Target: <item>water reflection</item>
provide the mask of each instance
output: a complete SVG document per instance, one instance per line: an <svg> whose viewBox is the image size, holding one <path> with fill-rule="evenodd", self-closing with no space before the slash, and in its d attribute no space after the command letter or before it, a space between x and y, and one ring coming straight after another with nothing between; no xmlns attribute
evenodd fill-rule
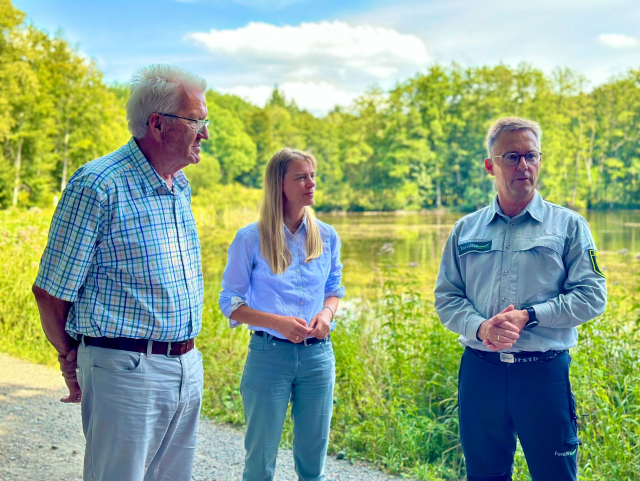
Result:
<svg viewBox="0 0 640 481"><path fill-rule="evenodd" d="M399 266L416 265L430 270L437 269L443 246L454 223L464 214L446 213L394 214L382 213L378 214L319 215L320 219L334 226L340 235L342 242L342 257L345 262L345 271L369 270L376 259L377 252L384 243L393 243L394 251L391 255L393 262ZM640 211L597 211L581 212L589 222L598 249L601 253L616 252L625 248L633 255L640 253Z"/></svg>
<svg viewBox="0 0 640 481"><path fill-rule="evenodd" d="M627 249L634 254L640 252L640 210L625 210L623 211L590 211L583 214L589 223L591 227L599 251L616 252L623 249Z"/></svg>

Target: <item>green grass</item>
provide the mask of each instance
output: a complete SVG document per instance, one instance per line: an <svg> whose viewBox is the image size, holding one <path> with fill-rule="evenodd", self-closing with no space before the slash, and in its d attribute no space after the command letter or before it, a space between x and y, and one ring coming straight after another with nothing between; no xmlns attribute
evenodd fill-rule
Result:
<svg viewBox="0 0 640 481"><path fill-rule="evenodd" d="M457 404L457 372L461 349L454 334L442 328L433 309L432 280L411 276L410 269L394 270L381 258L379 270L369 275L377 280L371 283L364 274L356 282L370 282L367 299L347 298L339 318L338 328L332 336L337 360L337 379L330 451L342 451L350 458L366 459L391 472L402 473L421 479L463 479L464 469L458 437ZM572 382L580 414L580 434L583 444L580 453L580 480L636 480L640 471L640 316L640 294L637 271L640 265L631 255L603 254L601 264L608 266L609 304L605 315L580 327L580 346L573 350ZM226 249L237 228L255 218L255 197L236 198L234 209L215 209L206 203L194 207L202 242L205 280L205 300L202 332L197 341L205 362L205 390L204 415L238 425L244 423L239 386L249 333L244 329L229 329L217 306L220 274L226 260ZM41 330L30 288L36 274L52 212L0 211L0 255L4 272L0 279L0 349L9 354L52 366L57 358ZM517 452L515 481L529 479L522 451ZM291 426L288 420L282 444L291 443Z"/></svg>

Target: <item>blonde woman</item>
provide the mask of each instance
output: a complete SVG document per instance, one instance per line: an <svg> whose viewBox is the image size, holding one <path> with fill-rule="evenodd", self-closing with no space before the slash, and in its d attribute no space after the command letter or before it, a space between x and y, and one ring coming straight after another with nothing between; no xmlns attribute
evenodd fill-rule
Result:
<svg viewBox="0 0 640 481"><path fill-rule="evenodd" d="M240 229L229 249L227 265L223 275L220 308L233 327L246 323L252 332L241 384L246 424L245 445L246 453L243 480L248 481L265 481L273 479L278 448L288 405L291 401L294 430L293 452L296 471L300 481L324 480L324 463L329 437L335 374L335 361L329 334L334 326L333 317L345 290L341 285L340 240L332 227L316 219L311 208L314 201L316 161L311 154L282 148L270 161L265 172L263 201L259 221Z"/></svg>

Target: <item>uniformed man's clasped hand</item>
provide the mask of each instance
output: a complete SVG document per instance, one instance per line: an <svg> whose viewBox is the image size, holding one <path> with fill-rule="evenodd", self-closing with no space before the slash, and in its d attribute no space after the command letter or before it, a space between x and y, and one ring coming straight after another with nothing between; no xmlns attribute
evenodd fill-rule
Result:
<svg viewBox="0 0 640 481"><path fill-rule="evenodd" d="M511 348L516 343L520 336L519 333L523 330L529 319L529 313L525 310L515 310L513 305L510 305L499 313L486 321L480 326L478 333L478 338L483 341L483 344L493 351L498 351Z"/></svg>

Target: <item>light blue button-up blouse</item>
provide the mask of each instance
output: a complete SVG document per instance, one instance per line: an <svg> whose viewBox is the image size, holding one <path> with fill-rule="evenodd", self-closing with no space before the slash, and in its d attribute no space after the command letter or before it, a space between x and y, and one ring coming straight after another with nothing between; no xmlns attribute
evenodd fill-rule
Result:
<svg viewBox="0 0 640 481"><path fill-rule="evenodd" d="M292 256L292 263L285 272L279 275L274 274L270 266L261 253L259 228L257 222L240 229L229 248L227 265L223 274L219 306L225 317L229 318L234 311L243 304L259 311L280 315L298 317L309 323L322 309L326 298L334 296L340 298L344 297L345 289L341 284L342 278L340 256L340 240L334 228L327 224L317 221L323 244L323 252L321 256L306 263L307 222L305 218L294 236L284 226L287 245ZM265 331L278 338L286 338L275 330L249 325L249 329ZM240 323L229 319L230 327L237 327ZM331 331L335 326L335 322L331 322Z"/></svg>
<svg viewBox="0 0 640 481"><path fill-rule="evenodd" d="M512 303L517 310L530 306L535 310L539 325L529 330L523 330L514 346L506 352L564 350L577 345L577 326L603 313L606 306L606 281L596 262L596 247L586 220L574 211L546 201L536 192L534 198L518 216L508 217L502 212L496 195L491 205L464 217L456 223L445 246L435 289L435 307L442 323L451 330L459 334L461 344L480 350L489 350L476 336L480 324L495 315Z"/></svg>

